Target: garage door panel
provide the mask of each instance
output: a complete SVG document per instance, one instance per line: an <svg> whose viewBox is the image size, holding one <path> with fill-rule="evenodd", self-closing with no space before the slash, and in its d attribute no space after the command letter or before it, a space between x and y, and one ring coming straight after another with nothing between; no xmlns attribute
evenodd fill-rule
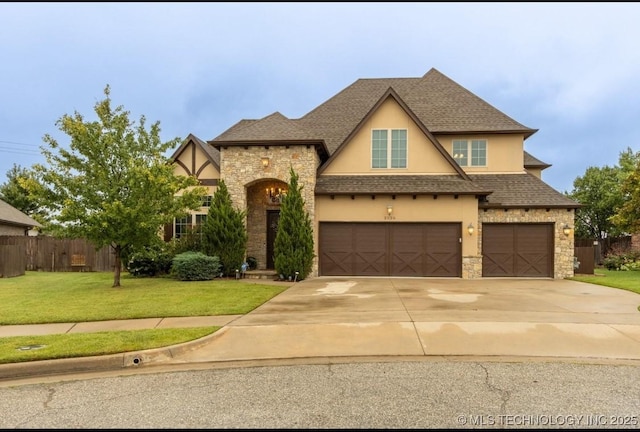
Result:
<svg viewBox="0 0 640 432"><path fill-rule="evenodd" d="M548 276L548 255L539 253L535 254L529 253L525 254L523 253L516 256L517 262L518 276L541 277Z"/></svg>
<svg viewBox="0 0 640 432"><path fill-rule="evenodd" d="M424 259L423 255L424 245L424 234L422 225L413 224L391 225L391 264L390 275L399 276L424 276Z"/></svg>
<svg viewBox="0 0 640 432"><path fill-rule="evenodd" d="M504 276L508 276L514 274L514 263L515 255L512 253L493 253L489 255L485 255L483 258L483 276L489 276L493 277Z"/></svg>
<svg viewBox="0 0 640 432"><path fill-rule="evenodd" d="M425 271L427 275L442 277L457 277L461 276L461 245L460 241L461 231L461 224L440 223L442 224L429 224L425 225L426 240L427 248L425 254Z"/></svg>
<svg viewBox="0 0 640 432"><path fill-rule="evenodd" d="M433 252L426 255L426 273L431 276L446 277L460 276L457 271L459 260L459 254L448 252Z"/></svg>
<svg viewBox="0 0 640 432"><path fill-rule="evenodd" d="M327 275L341 275L353 273L353 254L347 253L333 253L327 252L322 255L322 268L321 273Z"/></svg>
<svg viewBox="0 0 640 432"><path fill-rule="evenodd" d="M324 275L344 275L353 274L353 257L354 255L352 238L353 234L353 226L346 224L321 224L319 236L320 264L320 273Z"/></svg>
<svg viewBox="0 0 640 432"><path fill-rule="evenodd" d="M383 224L352 224L353 228L354 248L354 274L364 276L383 276L387 274L386 263L386 251L388 246L387 235Z"/></svg>

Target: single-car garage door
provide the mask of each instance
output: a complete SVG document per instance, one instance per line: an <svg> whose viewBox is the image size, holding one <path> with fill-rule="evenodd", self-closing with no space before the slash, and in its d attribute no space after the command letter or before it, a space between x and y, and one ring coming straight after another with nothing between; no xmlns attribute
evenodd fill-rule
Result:
<svg viewBox="0 0 640 432"><path fill-rule="evenodd" d="M553 277L553 224L486 224L482 226L483 277Z"/></svg>
<svg viewBox="0 0 640 432"><path fill-rule="evenodd" d="M461 246L460 241L461 223L355 223L321 222L319 229L319 273L323 276L406 276L461 277Z"/></svg>

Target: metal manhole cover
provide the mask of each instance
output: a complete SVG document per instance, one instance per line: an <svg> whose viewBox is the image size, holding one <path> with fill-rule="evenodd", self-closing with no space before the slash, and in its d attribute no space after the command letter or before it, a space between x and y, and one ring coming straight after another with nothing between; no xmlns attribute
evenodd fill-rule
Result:
<svg viewBox="0 0 640 432"><path fill-rule="evenodd" d="M23 346L16 349L20 350L34 350L43 348L47 345L26 345L28 346Z"/></svg>

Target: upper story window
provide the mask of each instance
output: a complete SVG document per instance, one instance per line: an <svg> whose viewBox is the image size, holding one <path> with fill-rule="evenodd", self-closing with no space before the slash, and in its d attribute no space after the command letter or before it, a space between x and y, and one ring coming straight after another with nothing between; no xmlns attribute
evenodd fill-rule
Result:
<svg viewBox="0 0 640 432"><path fill-rule="evenodd" d="M206 195L208 196L204 196L202 202L202 207L210 207L212 203L212 198L214 198L210 195Z"/></svg>
<svg viewBox="0 0 640 432"><path fill-rule="evenodd" d="M407 168L407 129L376 129L372 131L372 168Z"/></svg>
<svg viewBox="0 0 640 432"><path fill-rule="evenodd" d="M460 166L486 166L487 150L487 141L483 139L479 140L453 140L453 157Z"/></svg>

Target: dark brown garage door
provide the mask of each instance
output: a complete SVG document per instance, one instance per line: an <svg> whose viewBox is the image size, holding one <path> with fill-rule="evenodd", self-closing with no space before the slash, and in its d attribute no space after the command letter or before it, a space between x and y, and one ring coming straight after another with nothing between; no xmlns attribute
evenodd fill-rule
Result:
<svg viewBox="0 0 640 432"><path fill-rule="evenodd" d="M483 276L488 277L553 277L553 224L483 224L482 244L483 252Z"/></svg>
<svg viewBox="0 0 640 432"><path fill-rule="evenodd" d="M425 276L461 277L461 247L460 242L461 224L457 223L343 223L321 222L319 230L319 273L323 276Z"/></svg>

